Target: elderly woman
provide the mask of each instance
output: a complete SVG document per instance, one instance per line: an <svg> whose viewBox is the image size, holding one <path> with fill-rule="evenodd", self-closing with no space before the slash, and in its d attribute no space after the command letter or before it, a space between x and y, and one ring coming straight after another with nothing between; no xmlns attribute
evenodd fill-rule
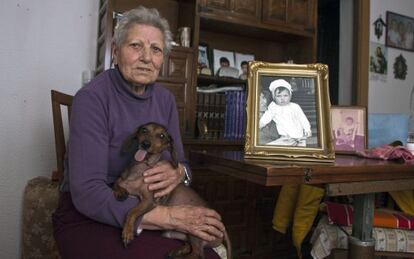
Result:
<svg viewBox="0 0 414 259"><path fill-rule="evenodd" d="M170 163L171 157L165 154L160 162L145 172L145 180L158 197L169 193L186 177L185 170L191 176L190 170L185 159L179 130L178 117L174 96L167 90L155 83L164 59L171 47L171 33L167 22L156 10L140 7L124 14L115 30L113 42L113 60L116 67L102 73L87 85L78 91L74 98L72 109L69 139L64 181L62 185L59 205L53 216L54 233L61 258L165 258L168 252L180 245L180 241L161 237L161 230L176 230L197 236L208 242L215 243L222 241L224 227L218 213L211 209L189 206L157 207L140 218L136 224L138 236L125 248L121 239L121 228L128 211L139 202L136 198L130 197L122 202L115 200L111 186L132 158L121 156L121 147L126 138L140 125L150 122L156 122L165 126L171 135L176 146L179 167L175 170ZM212 249L206 249L206 258L219 258ZM134 193L134 184L125 187L130 193Z"/></svg>

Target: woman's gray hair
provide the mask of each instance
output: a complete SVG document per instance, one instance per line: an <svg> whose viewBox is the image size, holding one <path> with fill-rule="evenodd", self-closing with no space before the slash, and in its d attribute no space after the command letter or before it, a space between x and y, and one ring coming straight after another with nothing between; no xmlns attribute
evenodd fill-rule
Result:
<svg viewBox="0 0 414 259"><path fill-rule="evenodd" d="M113 43L118 47L124 42L127 36L128 31L131 26L137 24L147 25L155 27L159 29L163 35L164 39L164 55L166 55L170 52L172 45L171 46L172 38L172 34L170 30L168 22L165 18L161 17L158 11L154 8L147 8L140 6L136 8L123 13L114 30Z"/></svg>

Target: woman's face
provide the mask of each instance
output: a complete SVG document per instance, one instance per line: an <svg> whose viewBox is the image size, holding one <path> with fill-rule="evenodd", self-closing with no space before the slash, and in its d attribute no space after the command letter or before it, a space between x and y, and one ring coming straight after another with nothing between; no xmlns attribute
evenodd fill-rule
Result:
<svg viewBox="0 0 414 259"><path fill-rule="evenodd" d="M113 49L114 63L117 64L123 76L126 80L134 85L143 86L155 82L162 66L164 53L164 47L163 34L158 28L148 25L134 24L129 29L126 38L120 47L116 47Z"/></svg>
<svg viewBox="0 0 414 259"><path fill-rule="evenodd" d="M275 95L274 97L276 104L283 106L289 104L291 99L291 95L289 91L286 89L280 90L276 89L275 91Z"/></svg>

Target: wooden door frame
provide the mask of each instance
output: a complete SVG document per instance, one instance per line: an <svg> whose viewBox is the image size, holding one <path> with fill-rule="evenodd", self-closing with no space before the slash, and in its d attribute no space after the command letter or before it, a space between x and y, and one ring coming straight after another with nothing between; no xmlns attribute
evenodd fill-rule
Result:
<svg viewBox="0 0 414 259"><path fill-rule="evenodd" d="M355 48L354 53L354 62L355 64L353 73L354 77L353 80L354 82L352 104L357 105L364 106L368 108L368 101L369 79L369 48L370 26L370 0L354 0L354 44Z"/></svg>

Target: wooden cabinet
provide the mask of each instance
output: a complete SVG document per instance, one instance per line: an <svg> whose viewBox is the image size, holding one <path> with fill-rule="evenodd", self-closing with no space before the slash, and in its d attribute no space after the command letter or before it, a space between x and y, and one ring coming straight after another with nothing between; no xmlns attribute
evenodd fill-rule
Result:
<svg viewBox="0 0 414 259"><path fill-rule="evenodd" d="M299 30L310 31L312 32L315 31L316 25L316 0L263 0L263 14L262 21L265 23L278 26L284 26Z"/></svg>
<svg viewBox="0 0 414 259"><path fill-rule="evenodd" d="M260 18L261 5L261 1L257 0L232 0L231 3L231 10L237 15L241 17L248 18L254 18L252 19Z"/></svg>
<svg viewBox="0 0 414 259"><path fill-rule="evenodd" d="M205 8L204 11L208 11L208 9L212 9L226 11L230 11L230 0L201 0L200 4L201 8Z"/></svg>
<svg viewBox="0 0 414 259"><path fill-rule="evenodd" d="M246 20L255 21L260 21L261 5L261 0L201 0L200 5L200 10L202 13L216 15L219 17L224 15L224 17L233 19L235 18L240 21Z"/></svg>
<svg viewBox="0 0 414 259"><path fill-rule="evenodd" d="M176 97L176 102L179 115L181 134L185 137L194 131L193 124L195 112L194 109L194 94L193 79L194 75L193 62L194 56L193 49L184 47L174 47L167 59L165 60L157 82L169 89Z"/></svg>
<svg viewBox="0 0 414 259"><path fill-rule="evenodd" d="M266 22L270 23L275 25L284 26L286 25L287 17L287 0L263 0L263 21Z"/></svg>
<svg viewBox="0 0 414 259"><path fill-rule="evenodd" d="M256 60L271 62L286 62L291 59L296 63L311 63L316 62L316 34L317 0L252 0L248 1L236 0L201 0L198 10L199 22L198 41L207 44L210 49L230 50L229 51L254 54Z"/></svg>
<svg viewBox="0 0 414 259"><path fill-rule="evenodd" d="M313 34L316 28L317 0L201 0L199 10L200 16L206 18L239 23L245 25L252 26L258 29L265 29L277 31L287 31L291 34L296 34L302 31L306 32L310 32L309 36Z"/></svg>

